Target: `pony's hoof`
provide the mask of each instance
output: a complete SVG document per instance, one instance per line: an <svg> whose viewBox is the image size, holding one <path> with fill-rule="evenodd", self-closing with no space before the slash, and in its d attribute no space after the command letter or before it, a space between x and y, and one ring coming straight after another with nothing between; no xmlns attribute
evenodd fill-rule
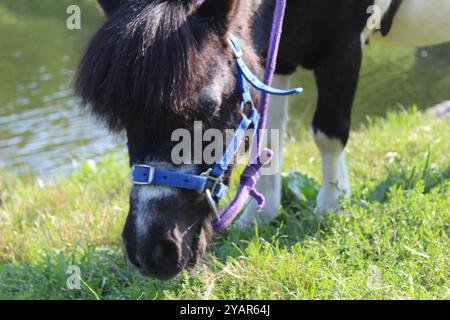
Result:
<svg viewBox="0 0 450 320"><path fill-rule="evenodd" d="M340 209L340 200L343 198L351 198L351 191L340 191L335 188L328 189L322 188L319 193L317 197L317 205L315 209L315 213L319 215L323 215Z"/></svg>
<svg viewBox="0 0 450 320"><path fill-rule="evenodd" d="M317 205L314 212L319 215L323 215L336 210L339 208L339 200L340 196L333 190L333 192L327 192L322 189L319 193L319 194L317 198Z"/></svg>
<svg viewBox="0 0 450 320"><path fill-rule="evenodd" d="M257 220L256 217L252 217L249 215L245 215L240 219L235 222L235 226L238 228L243 229L248 229L252 228L257 224Z"/></svg>

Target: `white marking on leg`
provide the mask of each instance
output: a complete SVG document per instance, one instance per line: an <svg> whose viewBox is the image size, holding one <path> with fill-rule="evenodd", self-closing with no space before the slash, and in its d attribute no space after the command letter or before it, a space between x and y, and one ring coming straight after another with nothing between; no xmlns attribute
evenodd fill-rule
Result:
<svg viewBox="0 0 450 320"><path fill-rule="evenodd" d="M317 198L317 204L316 211L318 213L336 210L339 205L339 200L342 196L351 197L351 192L345 158L344 147L341 141L336 138L331 138L319 131L314 135L314 139L318 147L321 154L322 163L323 183Z"/></svg>
<svg viewBox="0 0 450 320"><path fill-rule="evenodd" d="M271 144L278 143L279 155L275 155L273 161L277 161L274 165L278 167L276 174L270 175L263 175L257 184L257 190L263 194L266 198L266 205L262 212L256 213L257 205L253 199L250 200L249 204L241 218L237 223L240 226L245 227L253 225L256 221L260 221L264 223L268 223L278 215L281 204L281 170L282 162L283 142L286 132L288 117L288 97L273 96L270 101L270 105L268 117L267 129L276 129L280 130L279 141L272 141ZM283 76L275 75L273 83L274 87L287 90L290 86L290 76Z"/></svg>

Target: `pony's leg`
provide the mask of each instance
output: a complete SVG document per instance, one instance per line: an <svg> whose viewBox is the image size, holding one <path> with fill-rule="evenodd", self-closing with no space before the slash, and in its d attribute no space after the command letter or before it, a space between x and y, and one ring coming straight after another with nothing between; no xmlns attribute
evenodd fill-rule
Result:
<svg viewBox="0 0 450 320"><path fill-rule="evenodd" d="M351 117L351 110L357 86L361 64L362 52L358 36L354 41L347 41L345 46L340 47L321 61L315 71L316 80L318 89L318 106L314 117L312 129L315 141L321 155L322 164L323 184L317 198L316 212L321 213L338 209L339 199L343 196L351 197L351 192L344 152L349 136Z"/></svg>
<svg viewBox="0 0 450 320"><path fill-rule="evenodd" d="M251 199L241 218L237 223L238 226L244 227L253 226L255 222L268 223L278 215L281 204L281 174L283 141L286 131L288 116L288 97L271 96L267 127L269 138L271 135L270 131L275 130L279 130L278 134L273 135L273 137L279 136L276 142L268 140L269 147L276 152L272 160L273 173L269 175L262 175L257 184L257 190L265 196L266 200L266 205L262 212L257 212L257 205L255 200ZM273 83L274 87L282 89L288 89L290 84L290 76L275 75Z"/></svg>

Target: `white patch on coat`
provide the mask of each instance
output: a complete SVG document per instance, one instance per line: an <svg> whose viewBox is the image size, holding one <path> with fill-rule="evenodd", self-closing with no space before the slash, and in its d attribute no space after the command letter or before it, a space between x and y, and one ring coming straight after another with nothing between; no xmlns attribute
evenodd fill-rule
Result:
<svg viewBox="0 0 450 320"><path fill-rule="evenodd" d="M389 34L385 37L378 33L374 34L373 39L375 41L401 47L418 47L432 45L450 41L450 0L404 0L400 6L398 11L394 19L392 28Z"/></svg>
<svg viewBox="0 0 450 320"><path fill-rule="evenodd" d="M351 197L351 191L345 157L344 147L341 141L336 138L331 138L319 131L314 135L314 139L320 151L322 163L322 187L318 195L317 202L316 212L319 213L336 210L339 205L339 200L342 196Z"/></svg>
<svg viewBox="0 0 450 320"><path fill-rule="evenodd" d="M266 205L262 212L257 212L257 204L255 200L251 199L241 218L236 224L241 227L248 227L254 225L256 221L260 221L264 223L268 223L278 215L281 204L281 176L282 154L275 155L272 161L278 161L273 165L277 166L276 174L270 175L263 175L257 183L257 190L265 196L266 200ZM271 96L268 118L267 129L280 129L280 137L278 150L282 153L283 147L283 142L286 132L288 117L288 97L278 96ZM290 89L290 76L286 76L276 75L272 85L277 88L282 89Z"/></svg>
<svg viewBox="0 0 450 320"><path fill-rule="evenodd" d="M131 191L131 201L133 201L134 209L132 213L135 219L135 226L138 239L145 239L150 225L154 222L154 212L151 212L151 202L169 198L174 198L174 202L181 191L181 189L167 186L147 185L141 186L133 185ZM163 168L169 170L174 170L174 167L169 163L149 163L152 165L159 168ZM193 165L187 165L185 166L177 167L177 172L193 172Z"/></svg>
<svg viewBox="0 0 450 320"><path fill-rule="evenodd" d="M147 232L149 227L153 222L154 216L154 212L150 212L151 206L151 202L171 197L176 197L179 191L175 188L149 185L149 186L132 186L131 197L132 201L134 201L134 206L135 210L131 213L134 214L136 231L138 239L143 239L147 236Z"/></svg>

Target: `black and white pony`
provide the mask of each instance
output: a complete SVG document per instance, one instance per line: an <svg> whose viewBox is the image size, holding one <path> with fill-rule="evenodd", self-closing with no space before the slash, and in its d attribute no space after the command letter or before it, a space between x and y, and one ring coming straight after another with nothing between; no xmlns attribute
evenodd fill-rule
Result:
<svg viewBox="0 0 450 320"><path fill-rule="evenodd" d="M76 88L84 103L113 130L127 134L130 165L143 163L173 170L199 174L209 168L206 164L173 165L170 152L175 145L170 136L175 129L182 128L192 131L194 121L203 121L204 129L215 128L222 131L235 128L240 118L240 98L236 76L236 63L226 35L232 32L239 40L243 48L245 61L255 73L261 73L267 47L275 0L98 0L108 18L92 40L80 65ZM351 193L344 155L344 149L349 138L351 110L358 81L364 42L378 40L398 45L421 46L450 41L450 0L289 0L274 87L288 88L290 75L300 66L314 71L319 95L312 127L313 136L321 154L323 170L323 184L317 200L317 213L337 209L342 196L350 197ZM162 279L169 279L185 268L195 265L205 250L211 223L211 210L204 196L195 192L167 187L133 185L130 196L130 209L123 234L124 241L129 260L145 274ZM239 222L242 226L252 224L256 219L266 223L277 215L280 205L280 173L261 178L258 187L268 200L264 211L255 215L256 205L250 204ZM287 98L272 98L268 128L285 131L288 106ZM366 26L377 10L382 18L379 31Z"/></svg>

